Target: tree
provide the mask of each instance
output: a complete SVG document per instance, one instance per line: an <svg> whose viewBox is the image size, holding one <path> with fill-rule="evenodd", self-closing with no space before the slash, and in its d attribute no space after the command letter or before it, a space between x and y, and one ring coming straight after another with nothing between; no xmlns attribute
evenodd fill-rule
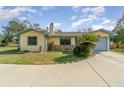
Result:
<svg viewBox="0 0 124 93"><path fill-rule="evenodd" d="M19 33L25 31L27 31L29 29L34 29L39 31L41 29L39 24L32 24L28 21L24 20L25 21L21 21L17 19L13 19L10 21L9 22L7 26L3 26L4 30L3 29L4 36L4 40L5 38L6 43L9 42L11 42L15 40L17 43L19 39Z"/></svg>
<svg viewBox="0 0 124 93"><path fill-rule="evenodd" d="M3 43L6 45L8 45L8 43L13 41L13 37L14 36L10 35L9 30L8 32L4 32L4 33L3 37L4 35L2 42Z"/></svg>
<svg viewBox="0 0 124 93"><path fill-rule="evenodd" d="M39 31L41 31L40 25L38 24L32 24L28 21L24 20L25 21L21 21L17 19L13 19L10 21L9 22L7 26L3 26L4 30L3 29L4 39L3 41L7 43L5 44L8 44L8 42L13 42L14 40L17 44L19 40L19 34L24 31L27 31L29 29L33 29Z"/></svg>
<svg viewBox="0 0 124 93"><path fill-rule="evenodd" d="M86 33L88 34L83 34L80 38L80 42L81 42L80 46L81 46L83 53L81 54L85 57L87 57L93 54L93 50L96 46L95 42L99 41L98 40L98 36L94 35L96 34Z"/></svg>
<svg viewBox="0 0 124 93"><path fill-rule="evenodd" d="M29 21L25 20L22 22L27 25L29 29L33 29L39 31L43 30L41 29L39 24L35 23L33 24L32 25Z"/></svg>
<svg viewBox="0 0 124 93"><path fill-rule="evenodd" d="M33 28L38 31L41 31L40 25L35 23L34 25L33 23Z"/></svg>
<svg viewBox="0 0 124 93"><path fill-rule="evenodd" d="M124 13L122 17L122 18L118 20L114 29L113 32L117 33L118 35L111 37L111 41L115 43L119 43L117 44L122 43L124 43Z"/></svg>
<svg viewBox="0 0 124 93"><path fill-rule="evenodd" d="M4 30L3 29L4 37L4 38L6 42L10 42L14 40L17 41L18 41L19 37L19 33L27 30L28 28L28 27L25 23L20 21L21 20L16 19L12 19L11 22L10 20L7 26L3 26Z"/></svg>
<svg viewBox="0 0 124 93"><path fill-rule="evenodd" d="M2 39L3 41L3 36L4 35L0 34L0 45L1 43Z"/></svg>
<svg viewBox="0 0 124 93"><path fill-rule="evenodd" d="M98 38L95 34L87 33L88 34L83 34L83 35L79 37L80 42L95 42L99 39Z"/></svg>

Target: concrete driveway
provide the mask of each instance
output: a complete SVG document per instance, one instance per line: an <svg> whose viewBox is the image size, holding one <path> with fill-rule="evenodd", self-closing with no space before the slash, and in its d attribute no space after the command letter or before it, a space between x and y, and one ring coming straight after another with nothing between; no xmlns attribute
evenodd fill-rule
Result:
<svg viewBox="0 0 124 93"><path fill-rule="evenodd" d="M15 65L1 64L0 67L0 86L87 86L94 87L101 86L99 87L106 86L104 87L113 86L124 86L124 56L122 55L116 54L109 52L103 52L99 54L96 54L96 56L83 61L68 64L64 64L46 65Z"/></svg>

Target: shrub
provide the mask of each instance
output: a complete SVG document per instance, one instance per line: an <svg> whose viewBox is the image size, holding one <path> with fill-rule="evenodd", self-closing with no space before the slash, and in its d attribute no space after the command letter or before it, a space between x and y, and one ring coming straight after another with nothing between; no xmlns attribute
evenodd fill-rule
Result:
<svg viewBox="0 0 124 93"><path fill-rule="evenodd" d="M81 53L82 51L82 56L87 58L88 57L92 55L93 55L93 47L94 49L96 45L93 43L89 42L85 42L80 44L82 50Z"/></svg>
<svg viewBox="0 0 124 93"><path fill-rule="evenodd" d="M84 42L79 45L82 47L88 47L92 48L92 49L96 47L96 44L91 42Z"/></svg>
<svg viewBox="0 0 124 93"><path fill-rule="evenodd" d="M0 44L0 47L5 47L7 45L4 44Z"/></svg>
<svg viewBox="0 0 124 93"><path fill-rule="evenodd" d="M85 43L84 43L80 46L76 46L73 51L73 54L78 57L82 57L86 58L92 55L93 53L93 52L92 48L88 46L86 47Z"/></svg>
<svg viewBox="0 0 124 93"><path fill-rule="evenodd" d="M3 47L5 47L7 45L5 40L3 39L1 42L0 46Z"/></svg>
<svg viewBox="0 0 124 93"><path fill-rule="evenodd" d="M79 57L82 56L82 50L80 46L76 46L73 50L73 53L74 55Z"/></svg>
<svg viewBox="0 0 124 93"><path fill-rule="evenodd" d="M54 42L50 42L49 44L48 42L48 51L52 50L52 45L53 47Z"/></svg>
<svg viewBox="0 0 124 93"><path fill-rule="evenodd" d="M17 50L20 51L20 47L18 47Z"/></svg>
<svg viewBox="0 0 124 93"><path fill-rule="evenodd" d="M73 51L73 54L76 56L81 56L86 58L92 55L93 53L93 47L94 49L96 45L94 45L96 44L91 42L97 42L99 38L97 38L99 37L93 34L87 33L88 34L83 34L82 37L81 35L79 39L81 43L80 42L79 46L76 46Z"/></svg>

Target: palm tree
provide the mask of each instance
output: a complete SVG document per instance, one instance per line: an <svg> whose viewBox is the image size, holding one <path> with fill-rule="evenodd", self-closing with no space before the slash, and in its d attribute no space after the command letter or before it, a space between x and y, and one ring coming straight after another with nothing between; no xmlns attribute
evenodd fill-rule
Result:
<svg viewBox="0 0 124 93"><path fill-rule="evenodd" d="M95 36L97 35L90 33L86 33L88 34L83 34L83 35L79 37L80 42L80 46L82 50L82 55L85 57L87 57L93 54L93 49L95 48L96 44L96 43L99 39L99 36Z"/></svg>

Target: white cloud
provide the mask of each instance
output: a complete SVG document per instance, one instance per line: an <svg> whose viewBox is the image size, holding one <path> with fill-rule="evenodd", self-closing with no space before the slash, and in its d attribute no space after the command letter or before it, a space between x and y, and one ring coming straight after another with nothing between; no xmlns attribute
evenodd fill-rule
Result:
<svg viewBox="0 0 124 93"><path fill-rule="evenodd" d="M72 23L72 28L77 28L82 25L84 24L88 24L93 22L93 20L97 19L96 16L90 15L86 18L82 18L77 21Z"/></svg>
<svg viewBox="0 0 124 93"><path fill-rule="evenodd" d="M42 16L44 14L41 12L39 12L39 16Z"/></svg>
<svg viewBox="0 0 124 93"><path fill-rule="evenodd" d="M100 17L104 14L105 10L105 8L103 7L93 7L95 8L85 7L87 8L83 8L83 15L84 15L88 12L90 11L90 13L88 13L88 15L84 18L82 18L74 22L73 22L71 27L73 28L77 28L84 24L88 24L92 23L97 20L101 18L98 17Z"/></svg>
<svg viewBox="0 0 124 93"><path fill-rule="evenodd" d="M24 21L22 20L27 20L27 17L21 17L20 20L21 20Z"/></svg>
<svg viewBox="0 0 124 93"><path fill-rule="evenodd" d="M58 28L63 24L61 23L54 23L54 26Z"/></svg>
<svg viewBox="0 0 124 93"><path fill-rule="evenodd" d="M74 6L72 8L75 12L82 11L84 13L92 12L92 14L94 14L94 15L100 15L101 14L102 15L104 12L105 11L105 7L104 6L97 6L97 7L84 7L84 8L82 6ZM102 14L101 13L102 13Z"/></svg>
<svg viewBox="0 0 124 93"><path fill-rule="evenodd" d="M5 7L1 6L0 5L0 9L3 9Z"/></svg>
<svg viewBox="0 0 124 93"><path fill-rule="evenodd" d="M84 12L88 12L92 9L88 7L85 8L84 7L82 11Z"/></svg>
<svg viewBox="0 0 124 93"><path fill-rule="evenodd" d="M70 20L75 20L76 18L76 16L72 16Z"/></svg>
<svg viewBox="0 0 124 93"><path fill-rule="evenodd" d="M83 6L72 6L72 9L76 12L80 11L82 7Z"/></svg>
<svg viewBox="0 0 124 93"><path fill-rule="evenodd" d="M84 23L88 22L90 19L88 18L86 19L80 19L77 21L72 23L72 28L77 28Z"/></svg>
<svg viewBox="0 0 124 93"><path fill-rule="evenodd" d="M29 17L31 17L31 14L29 13L26 15Z"/></svg>
<svg viewBox="0 0 124 93"><path fill-rule="evenodd" d="M102 16L105 11L105 8L102 6L103 7L99 6L101 7L96 7L90 10L92 11L94 15L98 16L99 15L100 16L101 14Z"/></svg>
<svg viewBox="0 0 124 93"><path fill-rule="evenodd" d="M94 30L97 30L105 27L103 27L103 25L96 24L98 25L93 25L90 27Z"/></svg>
<svg viewBox="0 0 124 93"><path fill-rule="evenodd" d="M104 21L100 23L102 24L96 24L91 26L92 29L95 30L103 28L103 29L110 30L114 29L115 25L116 22L108 19L106 18L107 19L103 20Z"/></svg>
<svg viewBox="0 0 124 93"><path fill-rule="evenodd" d="M77 9L81 7L82 6L72 6L72 9Z"/></svg>
<svg viewBox="0 0 124 93"><path fill-rule="evenodd" d="M31 8L33 7L16 7L16 8L9 10L17 13L20 12L26 12L24 11L28 12L33 13L37 11L34 9Z"/></svg>
<svg viewBox="0 0 124 93"><path fill-rule="evenodd" d="M33 13L37 11L31 8L33 7L16 7L13 9L1 9L0 12L0 20L4 20L14 18L20 15L21 15L22 12L28 12Z"/></svg>
<svg viewBox="0 0 124 93"><path fill-rule="evenodd" d="M108 25L112 23L111 20L105 19L102 23L103 25L108 24Z"/></svg>
<svg viewBox="0 0 124 93"><path fill-rule="evenodd" d="M85 13L92 12L92 14L98 16L99 14L99 16L104 14L105 10L105 7L101 6L99 6L97 7L92 8L90 7L83 8L82 12Z"/></svg>
<svg viewBox="0 0 124 93"><path fill-rule="evenodd" d="M90 11L93 12L103 12L105 10L104 7L105 6L98 6L96 7L87 7L83 8L83 11L86 12Z"/></svg>
<svg viewBox="0 0 124 93"><path fill-rule="evenodd" d="M56 7L50 6L43 6L42 8L41 6L41 10L45 11L54 9Z"/></svg>

